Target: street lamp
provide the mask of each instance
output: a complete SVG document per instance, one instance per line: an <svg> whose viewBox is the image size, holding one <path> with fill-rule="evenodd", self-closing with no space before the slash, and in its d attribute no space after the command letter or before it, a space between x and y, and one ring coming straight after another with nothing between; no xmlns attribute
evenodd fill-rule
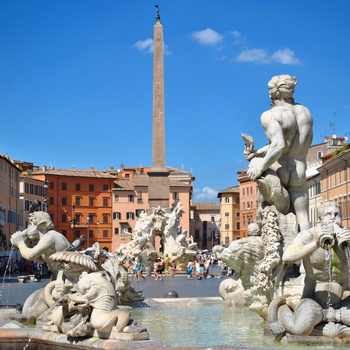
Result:
<svg viewBox="0 0 350 350"><path fill-rule="evenodd" d="M43 211L46 212L47 212L48 206L47 202L47 198L48 184L46 180L45 179L45 183L43 187L44 200L43 207Z"/></svg>
<svg viewBox="0 0 350 350"><path fill-rule="evenodd" d="M87 222L88 220L87 225L87 248L88 248L90 247L89 242L90 233L89 224L90 216L87 216Z"/></svg>

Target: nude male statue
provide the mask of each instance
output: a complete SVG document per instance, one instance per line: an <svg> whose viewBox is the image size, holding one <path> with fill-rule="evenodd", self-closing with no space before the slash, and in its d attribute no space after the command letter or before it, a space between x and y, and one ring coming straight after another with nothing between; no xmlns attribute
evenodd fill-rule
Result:
<svg viewBox="0 0 350 350"><path fill-rule="evenodd" d="M296 215L300 230L306 229L310 227L308 216L308 197L305 172L306 170L306 156L313 137L313 130L312 132L313 120L311 114L307 108L299 104L295 103L293 97L294 89L297 83L296 78L289 75L280 75L272 78L268 84L272 106L270 110L264 112L261 117L261 122L269 144L257 150L249 150L245 149L245 155L248 161L256 157L260 157L259 162L252 162L249 167L247 174L251 180L256 180L270 167L274 169L277 173L283 186L287 189L290 197L292 208Z"/></svg>
<svg viewBox="0 0 350 350"><path fill-rule="evenodd" d="M19 249L23 258L32 261L36 261L41 263L45 261L47 263L50 270L55 275L56 269L49 257L54 253L67 250L70 246L70 244L66 238L60 233L51 229L53 228L53 224L49 214L41 211L35 211L29 215L29 224L27 229L12 234L11 239L11 244ZM33 241L37 241L37 244L31 249L27 244L28 240Z"/></svg>

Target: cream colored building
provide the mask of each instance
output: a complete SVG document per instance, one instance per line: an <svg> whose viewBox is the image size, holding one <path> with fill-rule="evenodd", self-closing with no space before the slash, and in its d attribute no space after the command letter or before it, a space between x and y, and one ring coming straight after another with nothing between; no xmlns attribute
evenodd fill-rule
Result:
<svg viewBox="0 0 350 350"><path fill-rule="evenodd" d="M19 227L19 214L20 210L19 199L19 193L20 175L21 171L7 155L0 155L0 251L6 251L10 249L10 238L11 234L17 231Z"/></svg>
<svg viewBox="0 0 350 350"><path fill-rule="evenodd" d="M212 202L194 202L192 206L193 218L193 226L194 234L192 234L194 242L196 242L200 251L205 250L212 251L213 246L217 245L222 244L221 228L220 213L220 204Z"/></svg>

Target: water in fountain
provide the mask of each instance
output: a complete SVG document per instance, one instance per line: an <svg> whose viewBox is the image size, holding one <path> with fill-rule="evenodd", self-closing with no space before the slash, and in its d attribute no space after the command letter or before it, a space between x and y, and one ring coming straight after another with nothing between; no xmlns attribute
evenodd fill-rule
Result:
<svg viewBox="0 0 350 350"><path fill-rule="evenodd" d="M2 284L0 290L0 307L2 304L3 290L5 285L6 275L8 272L8 276L10 279L11 275L11 268L12 258L13 252L15 248L13 245L11 248L10 254L8 258L8 259L4 272Z"/></svg>
<svg viewBox="0 0 350 350"><path fill-rule="evenodd" d="M350 249L347 243L344 243L343 246L344 251L347 259L349 271L350 269Z"/></svg>
<svg viewBox="0 0 350 350"><path fill-rule="evenodd" d="M131 310L131 317L147 328L152 340L166 342L169 346L186 348L197 347L203 347L208 348L216 346L243 348L266 349L301 350L310 350L310 346L296 343L274 342L263 335L264 322L256 313L246 308L232 308L220 302L220 303L197 304L193 303L166 304L162 306L153 306L146 308L140 308ZM330 346L316 346L312 349L325 349Z"/></svg>
<svg viewBox="0 0 350 350"><path fill-rule="evenodd" d="M327 300L327 304L326 304L328 309L332 306L331 299L331 293L332 273L332 258L331 245L326 243L324 248L325 250L325 270L327 274L328 280L328 289Z"/></svg>

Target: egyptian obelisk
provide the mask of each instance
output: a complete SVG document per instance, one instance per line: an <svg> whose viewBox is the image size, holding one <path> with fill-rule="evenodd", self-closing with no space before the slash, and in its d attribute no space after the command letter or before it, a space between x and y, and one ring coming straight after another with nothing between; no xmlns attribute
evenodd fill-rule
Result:
<svg viewBox="0 0 350 350"><path fill-rule="evenodd" d="M166 167L165 162L165 136L164 113L164 61L163 38L163 28L160 19L159 8L156 4L156 22L154 28L154 37L153 90L153 137L152 160L152 166L148 174L149 178L148 195L150 208L154 208L159 206L162 208L169 208L169 172Z"/></svg>

